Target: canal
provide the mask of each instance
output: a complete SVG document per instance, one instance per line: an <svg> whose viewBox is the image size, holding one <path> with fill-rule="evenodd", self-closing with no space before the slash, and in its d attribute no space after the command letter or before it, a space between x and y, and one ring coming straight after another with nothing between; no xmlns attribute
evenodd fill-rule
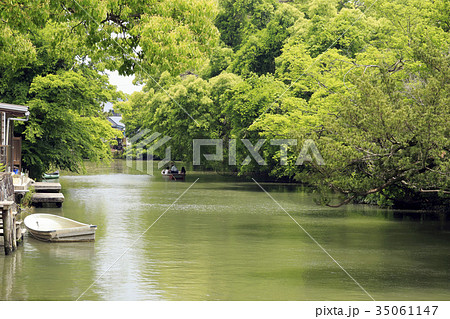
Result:
<svg viewBox="0 0 450 319"><path fill-rule="evenodd" d="M61 176L60 181L66 199L62 208L35 208L32 212L56 214L98 226L95 243L43 243L26 235L24 245L11 256L0 255L0 300L372 300L450 300L450 231L449 222L438 218L414 218L414 214L399 219L400 214L369 206L351 205L336 209L315 205L313 193L301 186L237 181L232 178L201 172L189 174L184 182L164 180L160 175L149 176L126 166L124 161L117 160L109 167L89 167L86 175Z"/></svg>

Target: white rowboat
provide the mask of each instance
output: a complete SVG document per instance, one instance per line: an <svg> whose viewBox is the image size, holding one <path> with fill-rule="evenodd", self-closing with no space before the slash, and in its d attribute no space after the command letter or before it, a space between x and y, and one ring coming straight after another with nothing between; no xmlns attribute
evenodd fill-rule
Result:
<svg viewBox="0 0 450 319"><path fill-rule="evenodd" d="M44 241L61 242L90 241L95 241L95 232L98 226L86 224L56 215L48 214L33 214L28 216L24 219L24 223L31 235L37 239Z"/></svg>

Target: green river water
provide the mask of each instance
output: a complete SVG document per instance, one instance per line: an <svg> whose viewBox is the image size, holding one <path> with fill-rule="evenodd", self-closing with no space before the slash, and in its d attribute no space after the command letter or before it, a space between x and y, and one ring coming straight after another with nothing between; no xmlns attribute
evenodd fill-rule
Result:
<svg viewBox="0 0 450 319"><path fill-rule="evenodd" d="M50 213L97 225L96 241L91 243L44 243L25 235L24 243L13 255L0 254L0 300L369 300L424 300L450 300L450 231L449 222L438 218L399 218L391 211L365 206L350 205L336 210L316 205L310 192L302 186L261 183L270 196L252 181L244 182L210 173L191 173L183 183L165 180L159 175L149 176L127 167L124 161L117 160L109 167L89 167L87 175L61 176L60 181L66 198L62 208L33 208L31 212Z"/></svg>

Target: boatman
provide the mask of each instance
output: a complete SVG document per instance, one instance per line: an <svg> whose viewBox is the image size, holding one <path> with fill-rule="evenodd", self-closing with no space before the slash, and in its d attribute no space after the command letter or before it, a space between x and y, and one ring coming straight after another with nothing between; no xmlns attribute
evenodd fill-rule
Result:
<svg viewBox="0 0 450 319"><path fill-rule="evenodd" d="M178 170L174 163L172 163L171 172L172 173L178 173Z"/></svg>

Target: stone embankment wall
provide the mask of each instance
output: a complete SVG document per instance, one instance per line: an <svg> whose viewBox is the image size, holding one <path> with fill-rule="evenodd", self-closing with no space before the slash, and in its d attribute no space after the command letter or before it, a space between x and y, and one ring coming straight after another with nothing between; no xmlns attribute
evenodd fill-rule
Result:
<svg viewBox="0 0 450 319"><path fill-rule="evenodd" d="M10 173L0 173L0 201L14 201L14 188L13 181L12 177Z"/></svg>

